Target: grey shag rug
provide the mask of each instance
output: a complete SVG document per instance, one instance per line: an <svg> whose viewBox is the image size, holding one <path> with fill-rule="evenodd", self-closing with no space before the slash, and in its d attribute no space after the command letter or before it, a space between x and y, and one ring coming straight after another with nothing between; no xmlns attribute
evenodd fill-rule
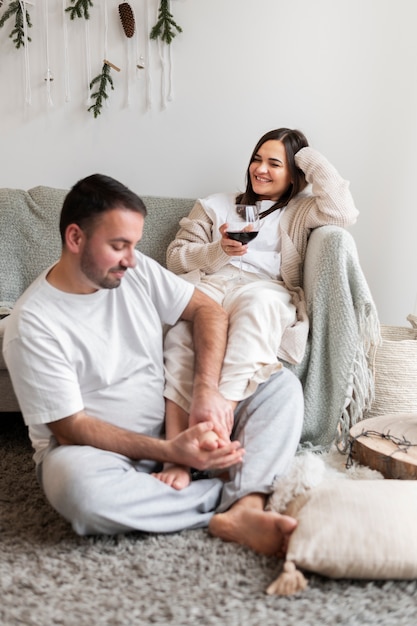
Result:
<svg viewBox="0 0 417 626"><path fill-rule="evenodd" d="M111 537L77 537L65 521L54 512L46 502L35 478L31 449L20 415L0 416L1 473L0 478L0 625L5 626L131 626L172 624L178 626L214 625L237 626L315 626L355 625L412 626L416 623L417 581L334 581L314 575L309 576L309 587L303 592L290 598L265 595L265 589L279 574L282 564L278 559L258 556L245 548L213 539L203 530L156 536L139 534Z"/></svg>

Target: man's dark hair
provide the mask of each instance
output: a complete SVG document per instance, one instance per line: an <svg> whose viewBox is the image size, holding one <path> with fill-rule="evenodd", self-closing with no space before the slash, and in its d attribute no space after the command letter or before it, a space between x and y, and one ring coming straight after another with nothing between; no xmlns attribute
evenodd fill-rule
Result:
<svg viewBox="0 0 417 626"><path fill-rule="evenodd" d="M147 212L146 208L140 197L120 182L108 176L100 174L93 174L77 182L68 193L64 201L60 218L60 233L62 242L65 243L65 233L69 224L76 224L83 230L88 233L96 218L107 211L117 208L124 208L139 213L145 218Z"/></svg>

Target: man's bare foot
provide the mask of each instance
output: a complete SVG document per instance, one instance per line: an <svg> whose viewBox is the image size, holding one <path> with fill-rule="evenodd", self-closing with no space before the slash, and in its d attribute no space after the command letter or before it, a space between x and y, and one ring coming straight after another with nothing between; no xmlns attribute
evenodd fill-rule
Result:
<svg viewBox="0 0 417 626"><path fill-rule="evenodd" d="M185 466L175 465L171 465L166 467L160 472L151 473L154 477L175 489L180 490L188 486L191 481L190 472Z"/></svg>
<svg viewBox="0 0 417 626"><path fill-rule="evenodd" d="M250 548L259 553L270 556L274 555L283 558L286 553L290 536L296 527L298 522L294 518L271 511L266 511L261 508L243 506L243 500L237 503L224 513L215 514L209 523L209 533L226 541L232 541Z"/></svg>

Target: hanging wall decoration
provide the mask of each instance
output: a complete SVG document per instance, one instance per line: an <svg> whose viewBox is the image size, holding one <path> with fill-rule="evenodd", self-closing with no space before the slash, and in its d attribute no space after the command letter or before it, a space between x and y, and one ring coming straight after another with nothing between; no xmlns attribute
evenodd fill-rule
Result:
<svg viewBox="0 0 417 626"><path fill-rule="evenodd" d="M6 21L14 15L15 17L15 27L8 37L12 38L16 48L23 47L24 51L25 79L25 105L31 105L32 96L31 93L30 72L29 45L31 39L28 34L28 28L32 27L30 15L26 7L27 4L33 5L33 2L21 0L14 0L9 3L9 7L5 11L0 19L0 28L4 25Z"/></svg>
<svg viewBox="0 0 417 626"><path fill-rule="evenodd" d="M62 0L62 22L63 34L64 56L64 73L65 95L65 102L70 102L70 67L69 46L68 27L66 13L66 0Z"/></svg>
<svg viewBox="0 0 417 626"><path fill-rule="evenodd" d="M111 66L119 72L119 68L118 68L106 60L105 60L102 68L102 72L91 81L90 88L93 89L94 85L98 85L98 90L91 95L91 98L96 101L88 108L88 111L92 111L95 118L100 114L105 101L109 97L106 90L109 85L112 90L114 90L114 85L113 80L110 74Z"/></svg>
<svg viewBox="0 0 417 626"><path fill-rule="evenodd" d="M66 8L66 11L70 13L71 20L78 18L83 18L87 20L90 19L89 8L94 6L92 0L70 0L70 2L73 6Z"/></svg>
<svg viewBox="0 0 417 626"><path fill-rule="evenodd" d="M57 13L49 0L40 0L37 4L32 0L0 0L0 7L2 11L0 18L0 29L10 20L15 22L9 36L12 40L15 48L23 48L25 68L25 103L31 104L31 70L29 62L29 47L32 55L33 50L28 32L32 25L31 15L27 7L32 4L35 22L43 37L40 45L43 49L41 56L36 50L37 61L43 56L45 65L41 70L41 79L37 68L37 87L42 82L45 86L47 104L53 107L52 95L58 96L61 83L64 87L65 102L70 101L70 49L73 40L69 35L69 29L79 26L69 26L71 22L83 23L84 31L85 73L87 97L86 108L96 117L101 114L103 106L109 98L109 90L115 90L111 70L120 72L120 68L108 60L107 47L108 25L107 0L101 0L97 3L92 0L61 0L62 43L63 47L62 66L59 70L58 78L63 77L63 81L55 80L51 62L56 63L58 58L53 52L51 28L56 28L53 20ZM129 106L134 84L142 85L141 93L146 101L146 110L152 109L154 93L153 84L155 66L160 65L160 83L161 93L160 102L163 109L173 98L173 84L172 41L182 30L171 13L171 0L141 0L136 9L139 13L140 19L136 20L133 2L119 2L113 0L117 7L122 28L122 36L126 38L126 58L123 63L126 80L127 103ZM104 11L104 53L96 77L92 72L92 38L90 42L90 27L95 38L101 28L99 20L91 19L98 8L99 11Z"/></svg>
<svg viewBox="0 0 417 626"><path fill-rule="evenodd" d="M102 9L104 13L104 59L101 73L94 78L90 83L89 86L91 90L96 86L98 90L91 94L91 99L95 102L88 107L88 111L92 111L96 119L101 113L102 108L109 97L107 91L108 86L114 91L114 85L111 73L111 68L117 71L121 70L107 59L108 33L108 19L107 0L102 0Z"/></svg>
<svg viewBox="0 0 417 626"><path fill-rule="evenodd" d="M158 11L158 19L150 33L150 39L158 40L158 47L161 66L161 94L162 106L164 109L169 101L173 100L172 61L171 44L174 38L178 33L182 32L182 28L174 21L170 8L169 0L161 0Z"/></svg>
<svg viewBox="0 0 417 626"><path fill-rule="evenodd" d="M137 39L137 32L134 12L130 4L126 2L124 2L118 5L118 10L121 23L125 36L126 34L127 56L127 67L125 75L126 76L127 98L127 105L130 106L131 100L131 86L135 77L134 55L136 52L134 44Z"/></svg>
<svg viewBox="0 0 417 626"><path fill-rule="evenodd" d="M10 2L9 6L5 11L0 19L0 27L3 27L6 21L14 15L15 17L15 26L8 37L12 38L16 48L18 49L22 46L25 46L25 41L30 42L31 38L26 33L26 29L32 27L30 15L26 7L26 2L15 0Z"/></svg>
<svg viewBox="0 0 417 626"><path fill-rule="evenodd" d="M169 8L169 0L161 0L158 15L159 19L150 32L150 39L160 39L170 45L172 41L177 34L182 32L182 28L175 22Z"/></svg>
<svg viewBox="0 0 417 626"><path fill-rule="evenodd" d="M146 78L146 110L152 110L152 80L150 68L151 68L151 59L150 42L150 38L148 34L150 31L150 12L148 4L150 0L146 0L144 4L144 19L146 30L147 35L145 41L145 52L146 64L145 68Z"/></svg>
<svg viewBox="0 0 417 626"><path fill-rule="evenodd" d="M49 21L48 0L43 0L43 17L45 29L45 54L46 68L44 80L45 81L47 98L47 103L49 106L53 106L52 93L51 85L54 78L53 74L51 70L50 57L49 34Z"/></svg>
<svg viewBox="0 0 417 626"><path fill-rule="evenodd" d="M93 8L93 4L92 0L70 0L71 5L64 10L70 14L70 19L74 20L77 18L83 18L85 21L85 43L86 61L87 83L87 105L90 105L91 101L90 92L90 87L92 79L91 66L90 36L89 22L90 18L89 8Z"/></svg>
<svg viewBox="0 0 417 626"><path fill-rule="evenodd" d="M135 31L135 17L132 9L129 3L125 2L119 4L118 9L121 22L124 32L127 38L133 38Z"/></svg>

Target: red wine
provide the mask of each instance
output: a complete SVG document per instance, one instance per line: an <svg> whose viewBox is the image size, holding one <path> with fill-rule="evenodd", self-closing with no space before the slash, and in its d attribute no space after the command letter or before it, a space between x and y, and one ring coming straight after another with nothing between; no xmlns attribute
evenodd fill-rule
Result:
<svg viewBox="0 0 417 626"><path fill-rule="evenodd" d="M231 232L227 231L227 235L232 239L240 242L245 245L249 243L251 241L258 235L258 231L245 231Z"/></svg>

